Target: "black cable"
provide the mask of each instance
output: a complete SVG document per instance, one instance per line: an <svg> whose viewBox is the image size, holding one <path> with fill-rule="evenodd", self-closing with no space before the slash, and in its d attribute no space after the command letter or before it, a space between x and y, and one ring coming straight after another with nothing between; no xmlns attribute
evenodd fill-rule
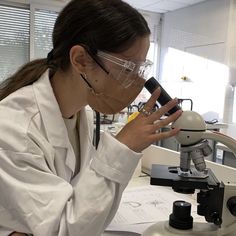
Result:
<svg viewBox="0 0 236 236"><path fill-rule="evenodd" d="M95 146L97 150L97 148L99 143L100 137L100 113L96 111L95 110L96 116L96 123L95 138Z"/></svg>
<svg viewBox="0 0 236 236"><path fill-rule="evenodd" d="M95 110L96 116L96 124L95 135L95 139L93 139L93 143L94 141L95 143L96 150L97 148L99 143L100 137L100 113L96 111ZM89 82L87 80L84 75L81 74L81 76L85 82L86 82L89 87L93 89Z"/></svg>

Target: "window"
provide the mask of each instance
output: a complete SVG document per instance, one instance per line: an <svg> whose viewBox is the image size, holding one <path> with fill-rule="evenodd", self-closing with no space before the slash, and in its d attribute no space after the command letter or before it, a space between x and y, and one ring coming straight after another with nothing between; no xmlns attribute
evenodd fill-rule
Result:
<svg viewBox="0 0 236 236"><path fill-rule="evenodd" d="M228 81L229 73L229 68L223 64L203 57L198 56L179 50L170 47L167 54L165 58L163 69L163 77L162 84L165 89L169 92L172 97L177 97L183 99L193 99L193 110L203 115L203 116L208 116L209 118L212 113L216 119L222 120L223 116L224 101L225 95L225 88ZM190 110L190 106L189 106L187 110Z"/></svg>
<svg viewBox="0 0 236 236"><path fill-rule="evenodd" d="M158 55L157 57L158 51L158 44L154 42L152 42L151 41L150 46L147 56L147 59L151 60L154 63L152 69L149 74L148 78L152 77L153 75L155 78L157 71L157 61ZM144 88L141 92L137 97L134 102L134 104L138 104L140 102L146 102L150 97L150 93Z"/></svg>
<svg viewBox="0 0 236 236"><path fill-rule="evenodd" d="M52 48L52 33L53 29L58 13L55 11L47 9L42 9L34 7L31 7L31 10L23 6L13 6L0 5L0 63L1 67L0 74L0 81L5 79L12 74L21 66L26 63L31 59L40 58L45 58L47 54ZM30 17L33 23L30 27ZM30 51L30 45L33 48ZM33 42L32 46L29 42ZM29 41L31 37L33 40ZM31 13L33 17L30 15Z"/></svg>
<svg viewBox="0 0 236 236"><path fill-rule="evenodd" d="M44 58L46 57L48 52L52 49L52 35L53 29L58 13L54 11L47 10L41 9L35 9L34 22L34 58Z"/></svg>
<svg viewBox="0 0 236 236"><path fill-rule="evenodd" d="M30 33L29 35L30 27L29 29L30 19L30 13L29 9L18 7L0 5L0 66L1 64L0 73L0 82L4 79L15 72L18 68L20 66L28 61L29 61L29 41Z"/></svg>
<svg viewBox="0 0 236 236"><path fill-rule="evenodd" d="M152 42L151 41L150 46L147 56L147 59L151 60L154 64L151 71L150 72L150 76L155 76L157 68L156 69L157 65L157 58L158 48L158 44L154 42Z"/></svg>

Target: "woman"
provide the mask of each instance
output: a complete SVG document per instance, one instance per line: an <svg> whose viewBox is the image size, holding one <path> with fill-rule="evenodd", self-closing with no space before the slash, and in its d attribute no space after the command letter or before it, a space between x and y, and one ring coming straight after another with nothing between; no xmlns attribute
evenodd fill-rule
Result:
<svg viewBox="0 0 236 236"><path fill-rule="evenodd" d="M144 18L134 9L127 4L119 0L72 0L61 12L56 22L53 33L53 49L49 54L47 59L36 60L27 64L1 85L0 100L0 192L0 223L2 235L7 235L64 236L97 236L101 234L112 219L117 209L123 191L130 179L142 155L141 151L154 142L177 134L178 130L174 129L164 133L156 132L162 127L177 119L182 112L177 112L162 121L157 122L163 114L176 105L175 99L152 114L151 111L160 92L156 91L149 100L138 117L128 124L114 137L106 133L102 134L97 149L92 146L93 132L93 121L84 108L88 105L96 111L108 114L115 114L130 104L142 89L145 81L145 73L152 63L145 60L149 46L149 36L150 32Z"/></svg>

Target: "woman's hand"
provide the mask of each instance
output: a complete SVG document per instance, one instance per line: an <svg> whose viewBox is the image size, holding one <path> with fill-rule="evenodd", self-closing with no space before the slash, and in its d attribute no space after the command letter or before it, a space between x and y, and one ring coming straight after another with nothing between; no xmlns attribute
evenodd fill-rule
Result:
<svg viewBox="0 0 236 236"><path fill-rule="evenodd" d="M161 117L178 103L177 99L172 100L165 105L160 108L155 112L151 113L152 109L156 103L161 91L159 87L152 95L144 107L144 112L140 112L140 114L126 125L124 127L116 136L117 140L124 144L134 151L136 152L140 152L146 148L150 145L157 141L174 136L179 132L179 129L171 129L165 132L160 132L161 128L166 126L177 119L182 113L182 110L177 111L171 115L164 119L160 119Z"/></svg>
<svg viewBox="0 0 236 236"><path fill-rule="evenodd" d="M23 233L13 232L15 233L10 234L10 236L25 236L27 235Z"/></svg>

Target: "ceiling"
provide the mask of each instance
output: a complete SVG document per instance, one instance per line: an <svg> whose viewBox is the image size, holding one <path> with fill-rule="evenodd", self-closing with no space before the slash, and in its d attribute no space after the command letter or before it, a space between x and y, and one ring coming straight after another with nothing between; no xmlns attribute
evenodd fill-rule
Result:
<svg viewBox="0 0 236 236"><path fill-rule="evenodd" d="M202 2L206 1L204 0L125 0L123 1L127 2L134 7L138 9L141 9L149 11L161 13L165 13L169 11L172 11L192 5Z"/></svg>

